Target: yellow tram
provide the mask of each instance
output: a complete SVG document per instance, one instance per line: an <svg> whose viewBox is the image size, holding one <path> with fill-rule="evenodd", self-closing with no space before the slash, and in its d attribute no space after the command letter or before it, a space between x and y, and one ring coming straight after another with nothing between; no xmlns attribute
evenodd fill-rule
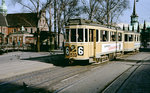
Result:
<svg viewBox="0 0 150 93"><path fill-rule="evenodd" d="M115 28L109 28L99 24L98 22L94 22L89 20L79 19L72 19L68 20L68 23L65 28L66 28L66 32L65 51L65 58L71 60L69 61L78 60L87 60L90 62L102 62L110 60L108 59L112 59L115 57L119 57L123 55L124 51L133 51L138 50L140 46L140 42L139 39L140 35L141 34L132 32L120 30ZM132 38L132 41L129 40ZM135 43L134 41L135 39ZM126 37L128 38L125 38Z"/></svg>

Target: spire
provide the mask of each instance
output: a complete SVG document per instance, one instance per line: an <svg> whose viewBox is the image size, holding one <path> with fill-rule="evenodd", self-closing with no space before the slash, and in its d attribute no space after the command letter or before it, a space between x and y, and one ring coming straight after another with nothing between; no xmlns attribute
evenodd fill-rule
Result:
<svg viewBox="0 0 150 93"><path fill-rule="evenodd" d="M139 2L136 0L134 0L133 11L132 15L131 16L131 25L133 30L137 31L138 25L138 15L136 13L136 2ZM134 28L133 29L133 27L134 27Z"/></svg>
<svg viewBox="0 0 150 93"><path fill-rule="evenodd" d="M5 16L7 13L7 7L5 3L5 0L2 0L2 3L0 7L0 13L3 13Z"/></svg>
<svg viewBox="0 0 150 93"><path fill-rule="evenodd" d="M136 0L134 0L133 12L132 16L137 16L136 11Z"/></svg>
<svg viewBox="0 0 150 93"><path fill-rule="evenodd" d="M146 21L144 19L144 24L143 29L145 32L146 28Z"/></svg>

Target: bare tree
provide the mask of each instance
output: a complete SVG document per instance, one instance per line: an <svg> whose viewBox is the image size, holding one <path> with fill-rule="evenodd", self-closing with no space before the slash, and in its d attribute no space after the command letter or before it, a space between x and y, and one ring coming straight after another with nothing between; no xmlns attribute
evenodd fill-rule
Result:
<svg viewBox="0 0 150 93"><path fill-rule="evenodd" d="M56 42L58 42L57 44L59 48L60 44L59 46L60 43L59 40L60 42L60 34L62 30L64 33L64 26L69 18L73 18L74 17L79 16L79 9L78 4L79 0L60 0L58 3L56 0L56 6L54 1L54 12L55 10L54 15L54 31L56 31L57 29L58 35L57 33L58 37L58 41ZM56 23L58 24L55 24Z"/></svg>
<svg viewBox="0 0 150 93"><path fill-rule="evenodd" d="M97 20L97 21L108 25L112 25L112 23L114 23L116 19L118 19L121 14L122 14L124 10L128 8L129 2L128 0L88 0L88 3L87 0L81 0L83 5L83 8L82 9L85 14L87 14L88 19L93 20Z"/></svg>
<svg viewBox="0 0 150 93"><path fill-rule="evenodd" d="M118 20L119 16L123 13L124 10L128 8L129 2L128 0L102 0L104 1L99 1L99 2L101 6L99 9L99 11L97 13L96 20L105 23L103 24L111 25L116 21L114 20Z"/></svg>
<svg viewBox="0 0 150 93"><path fill-rule="evenodd" d="M100 5L98 1L96 0L81 0L83 5L83 9L82 7L84 13L86 13L88 17L89 20L93 20L95 16L95 15L100 7L99 8Z"/></svg>

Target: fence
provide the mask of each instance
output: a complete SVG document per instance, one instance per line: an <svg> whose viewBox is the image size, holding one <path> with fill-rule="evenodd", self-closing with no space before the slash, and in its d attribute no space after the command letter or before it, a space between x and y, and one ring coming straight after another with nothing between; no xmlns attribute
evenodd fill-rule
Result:
<svg viewBox="0 0 150 93"><path fill-rule="evenodd" d="M24 51L25 50L30 51L34 49L35 48L31 45L24 45L20 46L16 45L0 45L0 51L6 52L11 51L20 50Z"/></svg>

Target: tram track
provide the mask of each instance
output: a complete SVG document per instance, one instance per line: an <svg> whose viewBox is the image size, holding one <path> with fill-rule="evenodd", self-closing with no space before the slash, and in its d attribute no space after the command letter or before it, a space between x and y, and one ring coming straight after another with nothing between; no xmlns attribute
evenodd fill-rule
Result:
<svg viewBox="0 0 150 93"><path fill-rule="evenodd" d="M80 66L66 67L62 68L64 67L53 67L55 68L45 70L35 73L32 74L32 73L25 75L15 77L6 79L5 80L1 80L2 83L0 83L0 90L4 88L7 90L8 87L8 90L11 89L10 83L11 84L16 84L22 86L24 82L28 87L28 88L32 87L41 88L49 88L53 86L54 85L55 85L63 80L64 80L77 74L80 74L85 72L99 65L89 65L87 66ZM16 91L18 91L17 89ZM13 89L13 86L12 87Z"/></svg>
<svg viewBox="0 0 150 93"><path fill-rule="evenodd" d="M143 58L143 59L136 62L136 64L132 65L130 68L125 71L120 75L117 77L111 82L102 90L101 89L100 93L117 93L119 90L123 85L127 80L128 82L128 80L136 71L149 57L150 56Z"/></svg>

